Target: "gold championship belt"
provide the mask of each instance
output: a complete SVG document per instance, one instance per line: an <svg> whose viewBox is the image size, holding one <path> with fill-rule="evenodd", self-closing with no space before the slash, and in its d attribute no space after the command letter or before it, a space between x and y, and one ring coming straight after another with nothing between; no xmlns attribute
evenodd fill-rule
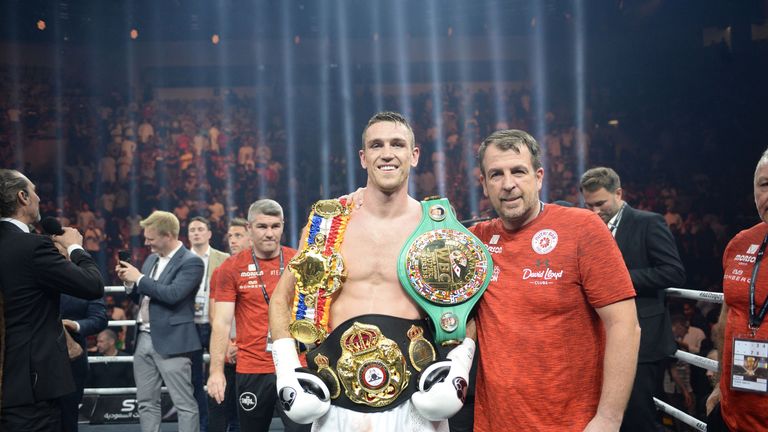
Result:
<svg viewBox="0 0 768 432"><path fill-rule="evenodd" d="M289 329L292 336L297 340L305 344L319 344L327 337L330 311L331 297L342 285L346 277L346 273L342 256L339 252L351 210L345 198L337 200L322 200L314 203L307 226L308 236L302 250L289 262L288 267L296 278L296 282L292 314L293 319Z"/></svg>
<svg viewBox="0 0 768 432"><path fill-rule="evenodd" d="M435 342L444 345L459 344L465 338L467 317L489 284L493 271L493 264L490 254L481 241L458 222L447 199L428 198L421 203L423 212L422 221L401 250L398 266L398 277L405 290L429 315L435 326Z"/></svg>
<svg viewBox="0 0 768 432"><path fill-rule="evenodd" d="M337 364L339 378L349 399L354 402L374 407L380 407L388 405L407 387L410 377L405 358L397 344L383 335L377 326L357 323L343 333L341 339L342 354Z"/></svg>
<svg viewBox="0 0 768 432"><path fill-rule="evenodd" d="M434 345L429 341L431 334L424 319L411 320L383 315L369 314L351 318L334 329L323 343L307 353L307 365L327 384L332 404L358 412L379 412L388 410L408 401L417 387L416 376L438 358Z"/></svg>

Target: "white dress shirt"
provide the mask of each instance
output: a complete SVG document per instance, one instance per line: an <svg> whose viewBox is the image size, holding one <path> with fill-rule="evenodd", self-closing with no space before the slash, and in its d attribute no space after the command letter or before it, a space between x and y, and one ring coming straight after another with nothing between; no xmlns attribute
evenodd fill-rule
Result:
<svg viewBox="0 0 768 432"><path fill-rule="evenodd" d="M178 252L182 246L182 242L179 242L178 246L168 254L165 256L159 256L158 260L150 271L152 273L148 276L154 280L158 280L172 258ZM151 299L148 295L144 295L141 301L139 315L136 320L139 324L139 330L142 331L149 332L150 330L149 303ZM138 279L135 284L126 285L126 293L130 294L133 288L140 283L145 276L142 274Z"/></svg>

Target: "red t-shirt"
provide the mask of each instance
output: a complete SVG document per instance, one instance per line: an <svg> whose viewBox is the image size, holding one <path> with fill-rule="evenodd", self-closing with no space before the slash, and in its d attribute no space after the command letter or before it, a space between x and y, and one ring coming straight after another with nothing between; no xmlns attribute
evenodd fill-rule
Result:
<svg viewBox="0 0 768 432"><path fill-rule="evenodd" d="M261 288L261 282L265 285L266 292L270 298L280 277L280 256L267 260L258 260L262 275L257 272L250 249L246 249L225 261L219 268L216 291L212 294L217 302L235 302L236 339L238 347L236 372L247 374L258 374L275 373L271 353L266 351L268 330L268 307ZM297 252L293 248L282 247L284 271L287 271L287 264Z"/></svg>
<svg viewBox="0 0 768 432"><path fill-rule="evenodd" d="M595 309L634 297L635 291L620 252L606 225L594 214L582 209L547 205L539 216L516 233L505 230L499 218L470 228L491 251L494 263L492 282L478 304L477 323L479 348L482 352L476 382L475 431L581 431L595 415L601 391L605 342L605 330Z"/></svg>
<svg viewBox="0 0 768 432"><path fill-rule="evenodd" d="M214 269L211 275L211 279L209 285L209 298L216 300L216 295L218 283L218 280L220 272L220 268L222 267L223 263L220 266Z"/></svg>
<svg viewBox="0 0 768 432"><path fill-rule="evenodd" d="M749 287L758 249L768 231L768 224L762 222L749 229L740 232L729 243L724 253L723 260L724 275L723 288L726 303L729 309L726 322L722 358L722 372L720 384L721 398L721 409L724 420L730 430L737 431L765 431L768 426L768 395L741 391L731 389L731 369L733 361L733 343L734 337L744 338L748 333L749 301ZM759 269L755 289L756 313L768 296L768 262L764 259ZM764 341L768 340L768 317L758 329L755 339Z"/></svg>

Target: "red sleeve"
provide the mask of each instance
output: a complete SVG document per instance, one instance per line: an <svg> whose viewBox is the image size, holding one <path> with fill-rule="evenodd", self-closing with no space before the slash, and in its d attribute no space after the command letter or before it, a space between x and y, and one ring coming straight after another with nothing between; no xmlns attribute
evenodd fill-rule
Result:
<svg viewBox="0 0 768 432"><path fill-rule="evenodd" d="M217 269L218 273L218 277L216 281L216 293L214 298L218 302L235 302L237 298L237 270L236 259L226 261Z"/></svg>
<svg viewBox="0 0 768 432"><path fill-rule="evenodd" d="M485 243L487 239L486 236L487 232L487 228L491 222L481 222L474 225L467 227L467 228L473 235L479 239L484 243Z"/></svg>
<svg viewBox="0 0 768 432"><path fill-rule="evenodd" d="M722 269L726 269L728 265L728 262L731 256L731 250L733 246L742 234L744 232L740 232L730 240L726 247L722 256Z"/></svg>
<svg viewBox="0 0 768 432"><path fill-rule="evenodd" d="M220 270L222 266L218 266L213 272L211 276L209 288L209 298L216 300L217 287L218 283L218 279L220 274Z"/></svg>

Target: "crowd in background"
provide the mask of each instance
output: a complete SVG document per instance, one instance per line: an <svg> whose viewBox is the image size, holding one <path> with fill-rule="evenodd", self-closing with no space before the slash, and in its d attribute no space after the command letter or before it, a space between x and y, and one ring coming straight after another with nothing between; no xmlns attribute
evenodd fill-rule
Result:
<svg viewBox="0 0 768 432"><path fill-rule="evenodd" d="M314 199L348 193L342 132L331 132L335 148L330 154L331 190L322 190L317 123L313 112L318 96L299 91L296 118L303 119L296 127L296 175L289 179L285 101L272 94L261 95L259 100L228 92L215 99L159 100L149 94L138 100L118 91L95 95L71 85L56 103L50 70L27 68L21 70L20 105L10 98L10 70L1 71L0 166L20 168L36 182L43 197L59 197L41 203L41 216L57 216L65 226L75 226L84 234L84 248L95 256L109 285L117 281L112 273L118 250L131 249L133 262L141 263L149 252L143 245L139 221L154 209L170 210L181 220L181 241L186 242L187 223L193 216L205 216L212 224L211 246L225 251L225 231L230 217L243 217L249 203L261 197L286 203L290 184L296 185L301 221ZM546 136L538 137L546 154L545 188L548 199L579 203L578 176L581 145L585 166L609 165L621 174L626 199L633 207L662 213L674 235L688 275L687 288L720 292L722 277L720 259L729 237L750 223L749 186L735 188L726 169L717 169L728 152L724 147L739 111L730 114L705 107L712 105L678 99L665 100L649 96L642 89L630 91L591 89L584 131L578 130L567 100L550 102L544 120L536 118L535 101L526 86L509 87L502 96L506 118L496 121L494 93L449 84L440 88L442 106L436 107L432 93L415 93L410 96L412 124L422 156L413 178L416 197L439 194L440 173L446 173L444 189L462 219L491 216L490 204L484 200L472 158L482 139L495 129L514 128L533 132L539 119L546 127ZM681 347L705 356L711 348L710 331L719 311L711 305L672 302L672 314L678 317L680 340L700 329L703 336ZM711 389L702 371L671 363L669 391L701 418L704 399ZM61 160L37 169L32 165L19 166L19 155L32 140L61 146ZM118 294L106 297L110 319L134 319L137 307ZM368 118L376 109L371 87L358 90L355 118ZM132 340L124 328L117 328L117 348L130 352ZM715 103L731 97L724 91L714 91L707 102ZM384 108L397 109L397 97L384 97ZM357 133L353 144L355 157L359 142ZM617 116L615 106L625 107ZM471 205L472 196L480 205Z"/></svg>

